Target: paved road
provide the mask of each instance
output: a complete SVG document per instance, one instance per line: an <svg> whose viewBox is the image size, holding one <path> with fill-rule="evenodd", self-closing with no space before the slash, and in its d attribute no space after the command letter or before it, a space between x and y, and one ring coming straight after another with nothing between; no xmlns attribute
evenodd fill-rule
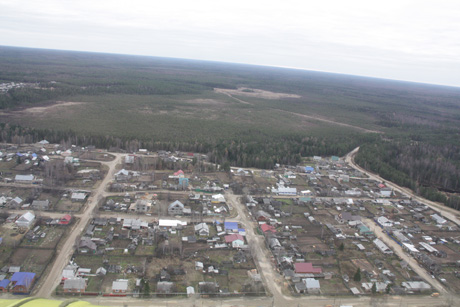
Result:
<svg viewBox="0 0 460 307"><path fill-rule="evenodd" d="M366 226L374 232L377 237L381 240L388 246L402 259L407 262L412 269L416 273L427 281L432 287L436 289L443 294L447 294L448 292L441 284L438 280L432 278L430 274L423 268L419 266L417 261L413 257L406 253L404 251L400 245L399 245L393 240L378 226L376 226L375 222L369 219L365 219L361 220L366 224Z"/></svg>
<svg viewBox="0 0 460 307"><path fill-rule="evenodd" d="M78 221L73 227L63 246L57 251L54 263L50 265L51 269L48 274L49 275L43 277L37 286L38 290L34 295L41 297L50 297L55 289L60 283L62 271L69 262L74 251L75 247L76 239L92 217L93 211L97 205L100 198L104 193L106 187L111 179L112 179L116 169L116 165L120 162L122 155L118 154L115 154L117 158L109 162L101 162L109 167L109 171L104 179L90 197L85 208Z"/></svg>

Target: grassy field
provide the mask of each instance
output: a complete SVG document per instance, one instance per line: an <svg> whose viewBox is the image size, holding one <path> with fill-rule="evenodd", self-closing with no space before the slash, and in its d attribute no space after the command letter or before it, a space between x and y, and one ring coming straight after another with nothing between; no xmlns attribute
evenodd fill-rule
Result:
<svg viewBox="0 0 460 307"><path fill-rule="evenodd" d="M40 90L27 88L0 96L5 111L0 120L39 128L70 129L83 133L144 138L166 139L251 138L256 134L276 136L285 136L295 132L318 136L359 131L363 132L362 128L379 131L392 130L381 121L402 117L419 121L429 121L444 125L455 126L460 118L459 98L460 90L453 88L315 72L231 64L146 57L140 57L0 47L1 65L0 82L12 82L39 83ZM243 91L215 92L214 88L233 89L242 87L251 89ZM354 126L339 126L337 122Z"/></svg>
<svg viewBox="0 0 460 307"><path fill-rule="evenodd" d="M222 164L228 162L235 166L266 168L273 168L273 164L298 164L304 156L321 155L343 155L358 146L362 146L357 163L382 175L387 179L412 188L428 186L451 191L459 191L460 157L457 153L460 140L460 88L413 83L328 73L234 64L162 58L0 47L0 83L23 82L24 86L0 95L0 141L17 143L24 139L38 140L42 138L59 143L64 140L84 146L91 145L101 148L120 148L135 152L139 148L189 151L207 153L214 162ZM420 193L432 200L447 202L431 191L423 188ZM435 176L429 176L432 171L416 172L421 169L427 169L431 165L440 170ZM417 167L418 159L422 155L427 167ZM447 182L441 177L447 170L451 179ZM411 149L414 144L422 148L422 154ZM377 145L382 147L373 152L369 145ZM404 169L404 173L395 174L395 169Z"/></svg>

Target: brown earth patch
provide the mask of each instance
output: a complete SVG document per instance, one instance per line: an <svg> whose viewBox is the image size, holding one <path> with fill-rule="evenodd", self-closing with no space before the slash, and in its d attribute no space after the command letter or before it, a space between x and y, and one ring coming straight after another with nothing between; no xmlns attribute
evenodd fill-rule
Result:
<svg viewBox="0 0 460 307"><path fill-rule="evenodd" d="M211 99L194 99L190 100L186 100L185 102L187 103L203 105L221 105L226 103L224 102L219 100Z"/></svg>
<svg viewBox="0 0 460 307"><path fill-rule="evenodd" d="M251 97L266 99L273 99L296 98L301 98L301 96L293 94L283 93L277 93L263 90L259 89L254 89L242 87L235 90L229 89L225 89L215 88L214 91L218 93L222 93L228 95L237 95Z"/></svg>
<svg viewBox="0 0 460 307"><path fill-rule="evenodd" d="M65 108L71 106L85 104L85 102L71 102L57 101L56 103L51 105L45 106L27 108L20 111L19 112L32 114L36 115L45 113L46 112L61 110L63 108Z"/></svg>

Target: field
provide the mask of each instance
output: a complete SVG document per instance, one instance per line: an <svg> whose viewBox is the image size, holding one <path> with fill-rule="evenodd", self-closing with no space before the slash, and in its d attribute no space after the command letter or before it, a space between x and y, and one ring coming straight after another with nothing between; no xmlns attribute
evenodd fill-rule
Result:
<svg viewBox="0 0 460 307"><path fill-rule="evenodd" d="M152 150L189 151L209 154L210 161L221 164L228 163L237 166L271 169L276 163L293 165L299 163L303 157L317 155L343 155L361 144L357 160L360 165L379 173L385 178L413 189L432 200L441 201L452 207L460 207L460 198L438 194L437 189L451 193L460 192L460 173L458 152L460 119L460 89L456 88L298 70L148 57L140 57L0 47L0 81L38 83L40 88L24 87L0 96L0 131L4 142L18 142L17 133L26 138L45 138L59 144L63 139L72 140L79 145L94 145L99 148L123 149L132 152L142 148ZM24 130L15 131L15 126L25 124ZM23 65L23 58L27 58L27 66ZM414 144L420 146L420 150L412 148Z"/></svg>

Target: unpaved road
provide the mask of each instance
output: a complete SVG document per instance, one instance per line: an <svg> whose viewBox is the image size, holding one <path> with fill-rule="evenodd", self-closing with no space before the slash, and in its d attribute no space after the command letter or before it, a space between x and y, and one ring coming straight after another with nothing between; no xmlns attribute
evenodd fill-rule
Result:
<svg viewBox="0 0 460 307"><path fill-rule="evenodd" d="M456 224L460 226L459 211L448 207L442 204L430 201L414 194L414 192L407 188L402 187L384 179L376 174L368 171L364 169L358 165L354 162L354 158L359 150L359 146L345 156L345 160L350 166L363 173L367 175L371 179L378 181L383 182L388 186L402 194L406 195L414 200L416 200L428 206L450 220Z"/></svg>
<svg viewBox="0 0 460 307"><path fill-rule="evenodd" d="M351 128L354 129L364 132L369 133L382 133L381 131L373 130L368 129L353 125L335 121L336 120L331 120L317 116L318 115L308 115L300 113L292 112L274 108L273 110L301 117L306 119L325 122L333 125ZM219 93L226 95L235 100L241 103L251 105L253 104L241 99L234 97L231 93L235 94L237 93L230 91L232 90L215 89L216 92Z"/></svg>
<svg viewBox="0 0 460 307"><path fill-rule="evenodd" d="M246 208L232 192L227 191L225 195L228 201L238 213L237 218L227 219L240 222L246 230L246 238L254 256L265 287L268 293L268 297L225 299L203 299L195 297L184 299L156 299L145 300L127 297L121 298L100 297L96 298L83 298L93 303L109 306L219 306L319 306L331 305L336 306L342 305L365 306L446 306L457 300L456 296L448 295L438 298L432 298L428 296L386 296L382 298L364 297L353 297L339 298L316 296L310 296L295 298L282 294L283 277L274 270L271 258L271 253L265 245L263 236L253 233L257 225L248 214ZM59 283L62 270L68 262L74 251L74 245L77 238L92 216L92 213L100 198L108 194L105 189L115 173L116 167L123 155L116 153L116 160L109 162L104 162L109 168L107 175L89 199L88 204L83 213L78 215L81 219L74 227L63 247L58 251L56 259L49 274L37 286L38 290L35 296L50 297ZM385 235L376 228L375 232L385 242ZM416 263L414 259L407 259L408 264ZM423 273L414 269L422 269L418 267L413 269L423 277ZM404 260L407 255L402 252ZM364 170L358 169L365 173L369 173Z"/></svg>
<svg viewBox="0 0 460 307"><path fill-rule="evenodd" d="M84 228L92 217L93 211L97 205L99 199L103 196L106 187L115 173L116 165L120 162L122 155L117 154L115 160L108 162L101 162L109 167L109 170L106 176L99 186L93 193L88 200L88 203L76 224L72 228L70 233L62 247L57 251L55 260L50 266L51 268L47 276L42 278L37 287L39 289L35 294L35 296L50 298L55 288L60 284L62 271L69 262L74 251L77 237L79 236Z"/></svg>
<svg viewBox="0 0 460 307"><path fill-rule="evenodd" d="M441 284L438 280L431 278L430 274L424 269L419 266L417 261L411 256L404 252L401 246L394 241L378 226L370 219L363 219L364 224L375 233L376 236L388 246L402 259L407 262L412 269L416 273L427 281L431 286L446 295L448 292Z"/></svg>

